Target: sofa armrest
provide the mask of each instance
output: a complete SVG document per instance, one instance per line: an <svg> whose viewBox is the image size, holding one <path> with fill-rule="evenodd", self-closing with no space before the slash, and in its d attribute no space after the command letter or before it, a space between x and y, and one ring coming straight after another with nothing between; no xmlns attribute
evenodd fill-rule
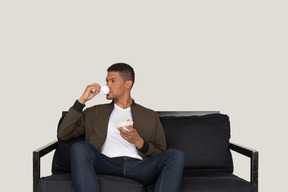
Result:
<svg viewBox="0 0 288 192"><path fill-rule="evenodd" d="M259 158L259 152L256 150L245 147L237 144L233 143L230 142L230 144L229 148L234 151L241 154L246 156L250 158L250 183L253 184L254 188L254 192L258 192L258 167L259 161L258 156Z"/></svg>
<svg viewBox="0 0 288 192"><path fill-rule="evenodd" d="M58 144L58 141L56 140L44 146L33 151L33 192L37 192L37 188L40 177L40 161L41 157L45 156L47 154L57 148Z"/></svg>

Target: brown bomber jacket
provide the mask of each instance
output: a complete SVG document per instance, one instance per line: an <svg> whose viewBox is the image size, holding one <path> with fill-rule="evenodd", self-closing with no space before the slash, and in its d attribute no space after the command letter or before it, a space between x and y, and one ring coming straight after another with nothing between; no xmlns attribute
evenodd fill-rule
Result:
<svg viewBox="0 0 288 192"><path fill-rule="evenodd" d="M77 100L74 105L69 110L58 129L58 137L65 141L72 139L85 134L85 140L89 142L95 146L98 151L100 151L106 139L107 134L107 130L109 118L114 108L114 102L107 104L96 105L92 107L85 109L82 113L82 111L85 106L80 103ZM137 150L140 156L144 159L155 156L159 155L162 151L166 150L166 140L164 131L157 113L140 105L135 103L133 99L133 103L131 106L131 111L134 124L133 126L138 132L144 141L144 144L142 148Z"/></svg>

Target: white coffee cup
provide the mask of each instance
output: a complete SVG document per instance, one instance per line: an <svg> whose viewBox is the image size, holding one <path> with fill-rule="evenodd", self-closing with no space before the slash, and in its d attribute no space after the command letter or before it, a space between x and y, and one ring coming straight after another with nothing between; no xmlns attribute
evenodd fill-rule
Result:
<svg viewBox="0 0 288 192"><path fill-rule="evenodd" d="M107 86L102 86L100 90L100 93L104 95L107 95L110 91L109 87Z"/></svg>

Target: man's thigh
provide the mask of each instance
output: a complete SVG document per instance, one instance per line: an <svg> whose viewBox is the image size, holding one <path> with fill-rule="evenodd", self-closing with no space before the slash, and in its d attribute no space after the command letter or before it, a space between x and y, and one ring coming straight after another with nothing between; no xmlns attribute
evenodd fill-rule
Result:
<svg viewBox="0 0 288 192"><path fill-rule="evenodd" d="M75 161L79 161L82 163L74 163L84 168L83 164L84 165L93 165L95 172L101 174L106 174L122 176L120 175L123 174L123 158L110 158L106 156L100 152L90 143L85 141L86 142L79 142L74 144L72 148L73 152L71 155L75 157Z"/></svg>
<svg viewBox="0 0 288 192"><path fill-rule="evenodd" d="M156 181L161 172L163 166L162 165L162 161L163 155L161 154L155 157L142 160L128 159L126 164L127 164L125 168L125 177L130 178L139 182L145 185L149 185Z"/></svg>
<svg viewBox="0 0 288 192"><path fill-rule="evenodd" d="M131 162L130 163L128 159L127 165L126 176L135 180L145 185L149 185L155 182L163 171L165 169L173 170L177 172L176 170L181 170L181 175L182 177L182 172L185 162L181 156L183 157L183 152L173 149L168 149L157 156L152 158L149 158L145 160L131 160ZM167 178L171 178L171 175L167 174L169 175L165 175L166 180Z"/></svg>

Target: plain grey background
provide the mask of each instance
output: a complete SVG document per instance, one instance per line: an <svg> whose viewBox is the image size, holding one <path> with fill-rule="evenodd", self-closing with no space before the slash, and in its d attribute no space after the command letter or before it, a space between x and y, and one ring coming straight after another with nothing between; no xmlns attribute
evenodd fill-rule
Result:
<svg viewBox="0 0 288 192"><path fill-rule="evenodd" d="M1 191L32 191L32 151L56 139L56 126L63 110L67 110L82 93L87 85L96 82L104 86L107 67L116 62L127 62L135 68L136 80L132 95L136 102L155 110L218 110L230 116L231 126L231 141L256 149L260 151L259 188L261 192L280 190L286 188L287 158L287 142L285 133L287 128L287 60L288 43L287 12L287 1L199 1L185 0L137 1L133 0L97 1L19 1L0 1L0 12L1 116ZM249 160L234 154L235 173L249 180ZM50 174L52 154L42 160L43 176ZM86 105L90 106L108 101L103 96L97 96Z"/></svg>

